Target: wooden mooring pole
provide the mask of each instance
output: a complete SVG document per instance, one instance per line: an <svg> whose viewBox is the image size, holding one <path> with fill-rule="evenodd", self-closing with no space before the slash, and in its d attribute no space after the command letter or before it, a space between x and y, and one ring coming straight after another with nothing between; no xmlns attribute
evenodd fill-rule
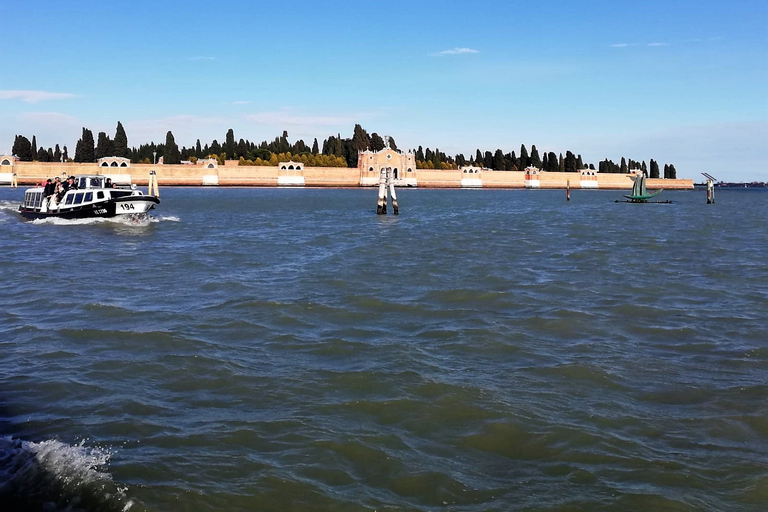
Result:
<svg viewBox="0 0 768 512"><path fill-rule="evenodd" d="M570 201L570 181L568 178L566 187L567 193L567 201Z"/></svg>
<svg viewBox="0 0 768 512"><path fill-rule="evenodd" d="M155 170L151 170L149 176L148 191L148 195L152 196L159 197L159 189Z"/></svg>
<svg viewBox="0 0 768 512"><path fill-rule="evenodd" d="M382 168L380 172L380 178L377 209L377 214L381 215L386 214L387 206L387 168Z"/></svg>
<svg viewBox="0 0 768 512"><path fill-rule="evenodd" d="M708 173L701 173L707 180L706 184L707 188L707 204L715 204L714 190L714 186L716 179Z"/></svg>
<svg viewBox="0 0 768 512"><path fill-rule="evenodd" d="M378 199L377 208L377 214L381 215L387 213L387 204L388 200L387 195L391 195L392 199L392 207L394 215L399 215L399 210L396 195L392 168L388 167L386 168L382 168L380 172L380 178Z"/></svg>

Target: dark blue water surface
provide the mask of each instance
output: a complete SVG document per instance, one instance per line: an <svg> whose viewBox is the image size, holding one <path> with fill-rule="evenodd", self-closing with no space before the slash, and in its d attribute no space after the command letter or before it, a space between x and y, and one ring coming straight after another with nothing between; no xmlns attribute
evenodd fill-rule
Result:
<svg viewBox="0 0 768 512"><path fill-rule="evenodd" d="M574 190L568 203L564 191L399 190L400 215L376 216L376 190L166 188L151 221L138 224L99 221L23 222L14 211L24 191L0 188L0 502L20 510L358 511L657 510L765 510L768 495L768 192L749 190L718 190L717 205L707 205L704 191L663 192L673 204L616 204L622 192Z"/></svg>

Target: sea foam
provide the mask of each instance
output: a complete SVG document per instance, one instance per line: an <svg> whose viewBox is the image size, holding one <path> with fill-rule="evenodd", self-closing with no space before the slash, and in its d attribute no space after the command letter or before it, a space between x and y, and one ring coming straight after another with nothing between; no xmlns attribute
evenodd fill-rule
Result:
<svg viewBox="0 0 768 512"><path fill-rule="evenodd" d="M0 441L0 502L5 503L3 510L63 510L72 511L85 510L128 511L135 504L125 496L127 488L118 487L106 469L111 456L110 452L102 448L85 446L85 440L73 446L56 440L34 442L4 437Z"/></svg>

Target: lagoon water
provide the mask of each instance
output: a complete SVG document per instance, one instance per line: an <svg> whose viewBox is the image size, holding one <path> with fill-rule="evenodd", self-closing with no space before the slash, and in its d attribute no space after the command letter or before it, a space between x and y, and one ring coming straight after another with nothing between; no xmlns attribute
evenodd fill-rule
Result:
<svg viewBox="0 0 768 512"><path fill-rule="evenodd" d="M268 189L161 189L162 201L150 222L134 225L110 221L24 222L13 212L24 191L0 188L0 510L263 511L367 511L766 510L768 487L768 192L718 189L716 205L706 205L705 191L663 192L674 204L616 204L620 191L574 191L568 203L564 191L456 190L399 190L400 215L375 216L376 190Z"/></svg>

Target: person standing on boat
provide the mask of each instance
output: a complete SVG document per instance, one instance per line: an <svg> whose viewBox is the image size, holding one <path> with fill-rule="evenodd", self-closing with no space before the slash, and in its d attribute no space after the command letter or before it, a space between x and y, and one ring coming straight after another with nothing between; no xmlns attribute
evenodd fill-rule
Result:
<svg viewBox="0 0 768 512"><path fill-rule="evenodd" d="M46 182L44 189L44 197L47 198L51 196L54 193L55 189L55 185L51 179L49 177Z"/></svg>

